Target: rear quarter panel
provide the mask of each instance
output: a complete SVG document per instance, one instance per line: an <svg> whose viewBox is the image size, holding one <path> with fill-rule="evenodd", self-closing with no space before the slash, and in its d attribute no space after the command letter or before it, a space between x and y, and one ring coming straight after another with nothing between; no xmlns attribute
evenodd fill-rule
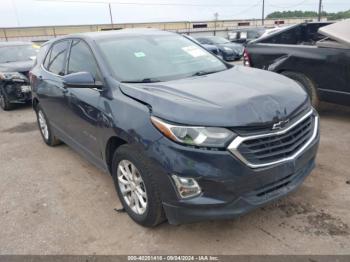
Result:
<svg viewBox="0 0 350 262"><path fill-rule="evenodd" d="M314 83L320 96L321 100L343 104L350 104L350 49L322 48L315 46L289 45L267 44L252 44L247 46L247 50L250 56L252 66L258 68L275 72L280 73L284 71L290 71L302 73L311 79Z"/></svg>

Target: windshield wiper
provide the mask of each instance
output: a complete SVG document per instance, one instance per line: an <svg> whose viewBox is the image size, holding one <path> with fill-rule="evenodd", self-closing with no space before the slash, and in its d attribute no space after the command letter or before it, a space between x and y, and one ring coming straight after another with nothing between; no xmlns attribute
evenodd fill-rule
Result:
<svg viewBox="0 0 350 262"><path fill-rule="evenodd" d="M191 75L192 77L197 76L201 76L215 73L220 72L225 70L218 70L216 71L198 71Z"/></svg>
<svg viewBox="0 0 350 262"><path fill-rule="evenodd" d="M162 82L158 79L150 78L144 78L146 79L138 80L132 80L120 81L123 83L149 83Z"/></svg>

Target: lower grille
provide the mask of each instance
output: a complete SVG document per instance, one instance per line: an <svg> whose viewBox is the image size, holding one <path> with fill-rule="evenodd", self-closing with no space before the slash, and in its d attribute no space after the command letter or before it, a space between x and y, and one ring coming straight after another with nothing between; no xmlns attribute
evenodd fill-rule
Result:
<svg viewBox="0 0 350 262"><path fill-rule="evenodd" d="M229 147L232 152L245 163L252 167L258 167L265 166L289 160L299 154L317 135L318 123L318 118L311 110L310 112L294 123L285 129L278 132L273 132L266 134L248 137L239 137L235 139Z"/></svg>

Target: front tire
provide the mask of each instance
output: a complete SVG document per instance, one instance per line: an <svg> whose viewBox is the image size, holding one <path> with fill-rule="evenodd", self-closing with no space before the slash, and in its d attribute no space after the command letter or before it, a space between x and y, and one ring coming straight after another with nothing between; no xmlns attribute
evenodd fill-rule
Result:
<svg viewBox="0 0 350 262"><path fill-rule="evenodd" d="M0 90L0 106L4 111L8 111L14 108L14 105L10 103L3 89L1 87Z"/></svg>
<svg viewBox="0 0 350 262"><path fill-rule="evenodd" d="M36 109L37 121L41 135L45 143L50 146L55 146L61 144L61 141L55 137L55 136L52 131L52 129L46 116L46 115L40 105L40 104L36 106Z"/></svg>
<svg viewBox="0 0 350 262"><path fill-rule="evenodd" d="M285 71L281 73L283 74L283 75L295 81L307 92L309 96L313 107L317 109L319 106L319 99L317 91L314 83L313 82L313 81L303 74L295 72L287 71Z"/></svg>
<svg viewBox="0 0 350 262"><path fill-rule="evenodd" d="M136 149L129 145L123 145L115 151L112 163L112 175L119 198L124 208L130 217L137 223L146 227L153 227L163 222L165 218L159 191L153 175L155 171L148 159L147 159Z"/></svg>

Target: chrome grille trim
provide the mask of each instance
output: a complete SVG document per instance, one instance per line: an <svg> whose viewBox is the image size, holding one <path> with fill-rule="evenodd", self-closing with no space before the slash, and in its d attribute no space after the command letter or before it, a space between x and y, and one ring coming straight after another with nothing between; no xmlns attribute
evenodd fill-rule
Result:
<svg viewBox="0 0 350 262"><path fill-rule="evenodd" d="M278 164L292 160L296 158L314 141L317 136L318 132L319 120L317 113L312 109L297 121L288 127L282 130L269 133L265 134L250 136L243 137L239 136L234 139L228 147L228 150L235 156L244 163L251 168L258 168L265 167L273 165ZM286 133L305 120L314 114L314 127L310 139L298 150L292 155L288 157L282 158L276 161L273 161L260 164L255 164L250 162L240 153L238 149L241 144L246 141L251 140L268 137L282 135Z"/></svg>

